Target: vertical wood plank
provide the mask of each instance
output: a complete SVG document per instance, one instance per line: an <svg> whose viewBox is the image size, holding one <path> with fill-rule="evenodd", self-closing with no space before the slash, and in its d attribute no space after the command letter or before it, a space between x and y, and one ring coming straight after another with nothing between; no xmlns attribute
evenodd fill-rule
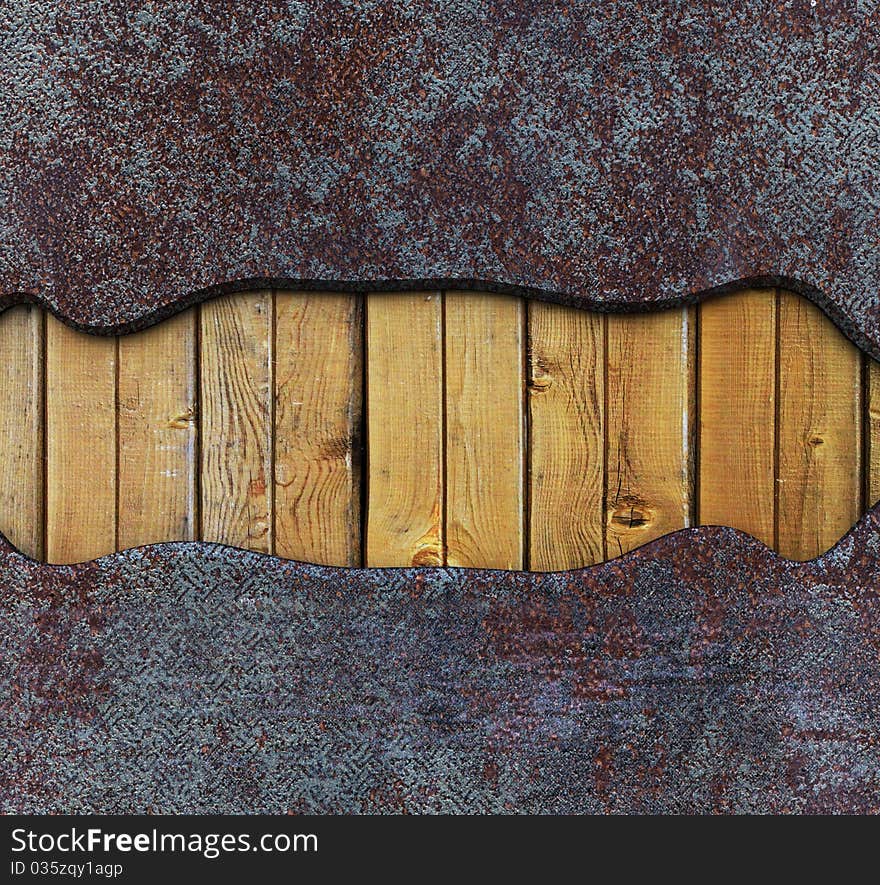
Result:
<svg viewBox="0 0 880 885"><path fill-rule="evenodd" d="M606 553L609 558L622 554L653 539L690 525L693 500L692 446L695 367L691 337L694 313L684 308L649 314L609 315L607 329L607 497L606 504L607 538Z"/></svg>
<svg viewBox="0 0 880 885"><path fill-rule="evenodd" d="M760 290L737 293L705 302L700 308L699 385L700 415L699 457L699 522L703 524L724 524L746 531L772 547L775 543L776 361L776 295L774 291Z"/></svg>
<svg viewBox="0 0 880 885"><path fill-rule="evenodd" d="M880 501L880 363L873 359L865 357L865 376L866 398L865 409L867 462L864 466L865 475L864 482L866 504L869 508Z"/></svg>
<svg viewBox="0 0 880 885"><path fill-rule="evenodd" d="M778 418L778 552L792 559L814 558L834 544L861 516L861 355L814 304L792 293L781 292L778 311L779 363Z"/></svg>
<svg viewBox="0 0 880 885"><path fill-rule="evenodd" d="M47 489L46 514L47 558L52 563L70 563L87 560L113 552L116 548L117 486L116 388L117 343L115 339L91 336L70 329L49 315L47 319L46 485Z"/></svg>
<svg viewBox="0 0 880 885"><path fill-rule="evenodd" d="M524 304L520 298L464 293L446 293L447 537L447 558L450 565L515 569L524 568L524 332Z"/></svg>
<svg viewBox="0 0 880 885"><path fill-rule="evenodd" d="M528 450L529 566L536 571L573 569L604 560L604 530L603 507L605 457L604 446L604 348L605 316L558 305L533 302L528 303L528 382L529 444Z"/></svg>
<svg viewBox="0 0 880 885"><path fill-rule="evenodd" d="M367 297L367 406L369 485L366 545L366 565L373 566L443 565L444 559L443 508L443 401L442 298L440 293L373 294Z"/></svg>
<svg viewBox="0 0 880 885"><path fill-rule="evenodd" d="M196 470L197 441L196 310L190 310L145 331L119 338L119 508L118 545L121 550L157 542L195 540L198 528Z"/></svg>
<svg viewBox="0 0 880 885"><path fill-rule="evenodd" d="M273 552L272 410L273 370L273 298L269 291L243 296L225 297L207 303L201 307L201 367L200 390L202 432L201 443L201 513L203 538L261 552Z"/></svg>
<svg viewBox="0 0 880 885"><path fill-rule="evenodd" d="M44 511L43 506L44 470L43 457L44 314L37 307L22 304L0 315L0 364L5 368L5 377L0 387L0 520L0 529L19 550L35 559L44 557L43 530Z"/></svg>
<svg viewBox="0 0 880 885"><path fill-rule="evenodd" d="M361 298L349 295L290 293L276 293L275 439L276 553L285 558L331 565L354 566L361 565L360 504L360 427L362 388L362 323Z"/></svg>

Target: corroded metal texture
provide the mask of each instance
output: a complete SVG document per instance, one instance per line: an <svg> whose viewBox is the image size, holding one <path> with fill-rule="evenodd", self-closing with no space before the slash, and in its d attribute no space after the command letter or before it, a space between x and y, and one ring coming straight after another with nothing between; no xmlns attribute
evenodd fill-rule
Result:
<svg viewBox="0 0 880 885"><path fill-rule="evenodd" d="M479 4L464 0L346 3L330 0L250 4L229 2L122 3L117 0L35 1L0 8L0 299L38 299L75 325L103 331L133 329L209 294L266 285L367 288L433 285L511 288L583 306L618 309L682 300L744 280L786 284L818 302L855 342L880 358L880 16L875 0L779 0L775 3L657 2L572 3L555 0Z"/></svg>
<svg viewBox="0 0 880 885"><path fill-rule="evenodd" d="M731 529L688 530L596 568L547 575L447 569L349 570L302 565L208 545L166 545L118 554L84 566L40 567L4 546L0 554L0 811L205 812L675 811L880 812L880 516L875 509L830 553L810 564L784 561L756 541Z"/></svg>

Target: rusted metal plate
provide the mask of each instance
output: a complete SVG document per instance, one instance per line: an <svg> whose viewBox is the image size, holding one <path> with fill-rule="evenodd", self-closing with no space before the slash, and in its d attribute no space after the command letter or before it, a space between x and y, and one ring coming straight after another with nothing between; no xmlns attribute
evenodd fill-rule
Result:
<svg viewBox="0 0 880 885"><path fill-rule="evenodd" d="M730 529L689 530L597 568L547 575L447 569L349 570L287 563L252 553L196 544L146 548L75 567L42 567L4 548L0 554L0 759L0 805L3 811L232 812L648 811L880 812L880 561L880 520L875 512L819 562L784 562L757 542Z"/></svg>
<svg viewBox="0 0 880 885"><path fill-rule="evenodd" d="M663 2L473 4L456 0L351 4L328 0L258 4L173 2L140 4L69 0L5 5L0 14L5 76L0 94L0 297L38 299L75 324L105 331L132 328L210 293L268 285L367 288L456 286L514 289L583 306L618 309L680 301L743 280L784 284L818 301L858 344L880 358L880 97L878 4L853 0L788 0L771 4Z"/></svg>

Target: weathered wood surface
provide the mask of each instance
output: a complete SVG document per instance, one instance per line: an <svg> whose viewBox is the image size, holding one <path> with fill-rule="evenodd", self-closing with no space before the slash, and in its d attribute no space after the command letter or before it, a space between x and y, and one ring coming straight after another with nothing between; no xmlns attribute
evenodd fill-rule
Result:
<svg viewBox="0 0 880 885"><path fill-rule="evenodd" d="M781 293L779 304L779 349L777 506L776 511L777 529L776 546L780 553L795 559L803 559L829 547L861 516L862 402L862 359L837 329L801 299L789 293Z"/></svg>
<svg viewBox="0 0 880 885"><path fill-rule="evenodd" d="M363 350L362 299L347 295L276 293L276 309L274 455L275 493L275 552L282 557L324 564L355 566L361 563L361 469L360 448Z"/></svg>
<svg viewBox="0 0 880 885"><path fill-rule="evenodd" d="M604 497L606 468L605 451L605 390L606 316L540 303L531 303L528 314L528 513L529 567L536 570L571 568L605 559Z"/></svg>
<svg viewBox="0 0 880 885"><path fill-rule="evenodd" d="M465 292L446 295L446 374L447 560L450 565L515 569L524 567L524 305L521 300L500 296L476 297Z"/></svg>
<svg viewBox="0 0 880 885"><path fill-rule="evenodd" d="M274 551L273 413L274 335L274 306L271 292L262 292L249 297L226 297L205 304L201 309L200 395L201 443L201 524L204 539L269 553Z"/></svg>
<svg viewBox="0 0 880 885"><path fill-rule="evenodd" d="M607 393L607 556L618 555L674 530L690 526L694 494L691 465L694 387L694 311L679 309L659 314L608 316Z"/></svg>
<svg viewBox="0 0 880 885"><path fill-rule="evenodd" d="M365 564L372 566L443 565L445 557L443 522L444 498L443 306L440 293L408 293L367 296L367 361L366 366L368 498Z"/></svg>
<svg viewBox="0 0 880 885"><path fill-rule="evenodd" d="M70 329L52 317L47 317L46 334L46 557L51 562L63 563L94 558L114 551L117 546L117 486L119 455L117 432L117 368L118 342L114 339L85 336Z"/></svg>
<svg viewBox="0 0 880 885"><path fill-rule="evenodd" d="M775 496L777 457L777 297L774 291L742 292L707 302L700 309L699 374L698 498L697 517L700 524L726 524L750 533L769 546L775 545ZM793 378L785 383L797 383Z"/></svg>
<svg viewBox="0 0 880 885"><path fill-rule="evenodd" d="M21 549L38 558L44 557L45 547L44 456L45 434L44 418L45 396L45 316L34 306L21 306L10 310L0 320L0 360L5 376L0 387L0 529Z"/></svg>
<svg viewBox="0 0 880 885"><path fill-rule="evenodd" d="M423 292L364 296L263 292L218 299L142 333L118 339L85 337L33 308L17 308L0 317L0 351L8 376L0 391L0 527L26 554L69 563L154 541L204 539L319 563L355 566L461 565L552 570L596 563L686 525L722 523L744 529L792 558L811 558L829 547L880 494L880 368L850 345L815 306L789 293L763 290L723 297L696 307L645 314L604 316L503 296Z"/></svg>
<svg viewBox="0 0 880 885"><path fill-rule="evenodd" d="M194 314L189 312L137 335L119 338L118 377L118 429L119 439L118 488L119 500L118 547L124 549L157 542L196 539L199 535L197 497L197 387L196 366L197 326Z"/></svg>

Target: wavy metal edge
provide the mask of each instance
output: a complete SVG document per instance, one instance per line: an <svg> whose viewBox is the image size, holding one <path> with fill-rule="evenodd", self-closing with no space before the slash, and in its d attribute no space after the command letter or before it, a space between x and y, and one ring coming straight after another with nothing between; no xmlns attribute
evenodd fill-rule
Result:
<svg viewBox="0 0 880 885"><path fill-rule="evenodd" d="M861 536L873 529L880 529L880 500L873 505L830 548L813 558L802 560L787 558L748 532L723 524L709 524L678 529L664 534L626 552L593 564L568 569L546 571L457 566L411 566L383 567L328 565L305 560L296 560L219 542L195 541L169 541L135 546L76 563L50 563L33 557L22 551L0 530L0 562L4 558L16 559L32 567L58 572L111 565L113 561L143 554L155 555L182 550L202 550L213 555L228 552L283 564L350 574L413 573L424 575L455 573L500 574L543 577L555 577L601 571L608 567L626 567L631 561L655 557L659 548L674 544L684 552L713 537L722 538L728 547L738 547L751 556L761 556L788 567L820 570L828 563L838 558L844 550L859 542Z"/></svg>
<svg viewBox="0 0 880 885"><path fill-rule="evenodd" d="M360 294L432 290L469 291L478 294L502 294L571 307L585 311L610 314L653 313L702 303L708 300L751 289L785 289L806 298L820 309L852 344L874 360L880 361L880 337L872 337L838 304L827 296L821 288L802 278L767 273L740 277L710 288L655 300L643 301L597 299L564 290L536 287L490 279L455 277L404 279L310 279L268 275L260 277L229 280L223 283L166 297L159 306L110 325L96 325L79 322L57 308L46 295L23 292L0 294L0 314L17 305L33 304L47 311L68 327L87 334L103 337L125 336L152 327L190 308L220 297L269 289L295 291Z"/></svg>

